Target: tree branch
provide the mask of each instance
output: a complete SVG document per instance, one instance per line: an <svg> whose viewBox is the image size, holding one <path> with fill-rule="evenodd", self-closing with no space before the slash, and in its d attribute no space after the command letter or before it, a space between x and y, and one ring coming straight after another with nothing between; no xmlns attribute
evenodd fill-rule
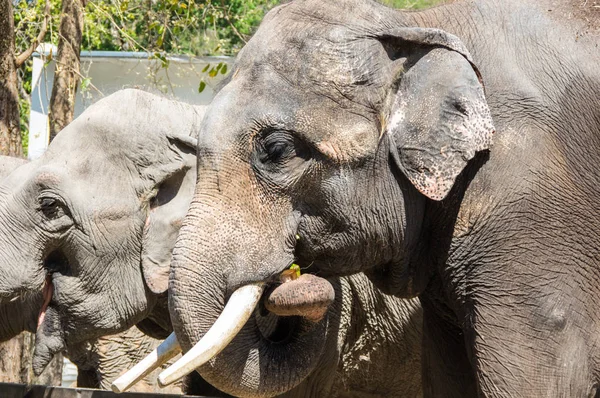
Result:
<svg viewBox="0 0 600 398"><path fill-rule="evenodd" d="M233 31L235 35L237 35L244 44L247 44L247 41L243 36L236 28L233 23L230 19L229 14L229 10L226 6L222 6L224 7L225 14L225 18L226 20L229 24Z"/></svg>
<svg viewBox="0 0 600 398"><path fill-rule="evenodd" d="M56 62L57 68L60 64L60 66L64 67L75 74L79 76L80 80L82 81L87 78L83 75L77 70L71 67L69 67L57 59L53 60ZM101 96L104 97L104 93L100 90L90 81L88 84L93 89Z"/></svg>
<svg viewBox="0 0 600 398"><path fill-rule="evenodd" d="M18 69L32 54L35 50L39 44L44 38L46 34L50 17L50 13L51 7L50 0L45 0L44 17L38 36L34 40L31 44L30 47L20 54L15 58L15 65Z"/></svg>

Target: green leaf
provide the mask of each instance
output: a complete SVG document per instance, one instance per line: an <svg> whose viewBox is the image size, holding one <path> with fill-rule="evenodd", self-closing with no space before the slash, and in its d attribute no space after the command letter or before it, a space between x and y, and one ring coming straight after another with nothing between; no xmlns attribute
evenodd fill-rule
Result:
<svg viewBox="0 0 600 398"><path fill-rule="evenodd" d="M161 62L161 67L166 68L168 68L170 62L163 53L155 52L153 55L153 57L159 59Z"/></svg>
<svg viewBox="0 0 600 398"><path fill-rule="evenodd" d="M88 89L91 82L91 78L87 77L85 78L83 78L80 85L80 91L82 92L86 92Z"/></svg>
<svg viewBox="0 0 600 398"><path fill-rule="evenodd" d="M207 64L202 70L202 73L204 73L209 69L210 65L211 64Z"/></svg>
<svg viewBox="0 0 600 398"><path fill-rule="evenodd" d="M200 83L198 89L198 93L202 93L204 90L206 86L206 83L204 81L200 81Z"/></svg>
<svg viewBox="0 0 600 398"><path fill-rule="evenodd" d="M227 64L224 64L222 68L221 67L221 72L222 74L226 74L227 72Z"/></svg>
<svg viewBox="0 0 600 398"><path fill-rule="evenodd" d="M213 68L214 69L211 69L209 73L208 73L210 77L214 77L216 76L218 72L217 70Z"/></svg>

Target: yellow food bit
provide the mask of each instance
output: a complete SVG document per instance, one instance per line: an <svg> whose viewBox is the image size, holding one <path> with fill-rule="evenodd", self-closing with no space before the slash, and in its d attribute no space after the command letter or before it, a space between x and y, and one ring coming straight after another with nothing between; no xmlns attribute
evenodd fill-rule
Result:
<svg viewBox="0 0 600 398"><path fill-rule="evenodd" d="M290 270L295 271L296 275L296 278L300 277L301 273L301 269L299 265L294 263L290 266Z"/></svg>
<svg viewBox="0 0 600 398"><path fill-rule="evenodd" d="M283 283L295 280L300 277L301 273L300 266L296 264L292 264L289 269L286 270L281 273L280 278L281 282L283 282Z"/></svg>

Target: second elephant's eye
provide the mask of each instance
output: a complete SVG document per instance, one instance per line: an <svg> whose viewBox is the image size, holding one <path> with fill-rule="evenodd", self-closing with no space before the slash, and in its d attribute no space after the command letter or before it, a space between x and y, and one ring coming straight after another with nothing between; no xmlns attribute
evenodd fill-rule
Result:
<svg viewBox="0 0 600 398"><path fill-rule="evenodd" d="M46 218L51 219L56 219L68 214L64 206L58 199L51 197L43 197L39 199L40 210Z"/></svg>

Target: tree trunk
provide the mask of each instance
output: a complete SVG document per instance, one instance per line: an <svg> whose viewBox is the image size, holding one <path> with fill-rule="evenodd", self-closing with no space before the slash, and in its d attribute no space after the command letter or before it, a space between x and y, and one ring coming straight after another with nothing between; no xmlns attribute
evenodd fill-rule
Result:
<svg viewBox="0 0 600 398"><path fill-rule="evenodd" d="M83 0L62 0L61 19L59 31L59 39L55 72L50 104L50 141L54 138L59 131L73 120L75 96L80 75L80 52L83 28L83 18L84 4Z"/></svg>
<svg viewBox="0 0 600 398"><path fill-rule="evenodd" d="M13 15L12 0L0 0L0 154L5 155L22 156L22 151L20 129L19 103L16 67L15 63L14 32L14 22Z"/></svg>
<svg viewBox="0 0 600 398"><path fill-rule="evenodd" d="M5 382L31 384L39 384L60 386L62 378L62 368L63 358L61 354L56 355L45 370L39 377L35 377L33 373L31 363L35 342L35 336L28 332L24 332L9 341L0 343L0 381Z"/></svg>

